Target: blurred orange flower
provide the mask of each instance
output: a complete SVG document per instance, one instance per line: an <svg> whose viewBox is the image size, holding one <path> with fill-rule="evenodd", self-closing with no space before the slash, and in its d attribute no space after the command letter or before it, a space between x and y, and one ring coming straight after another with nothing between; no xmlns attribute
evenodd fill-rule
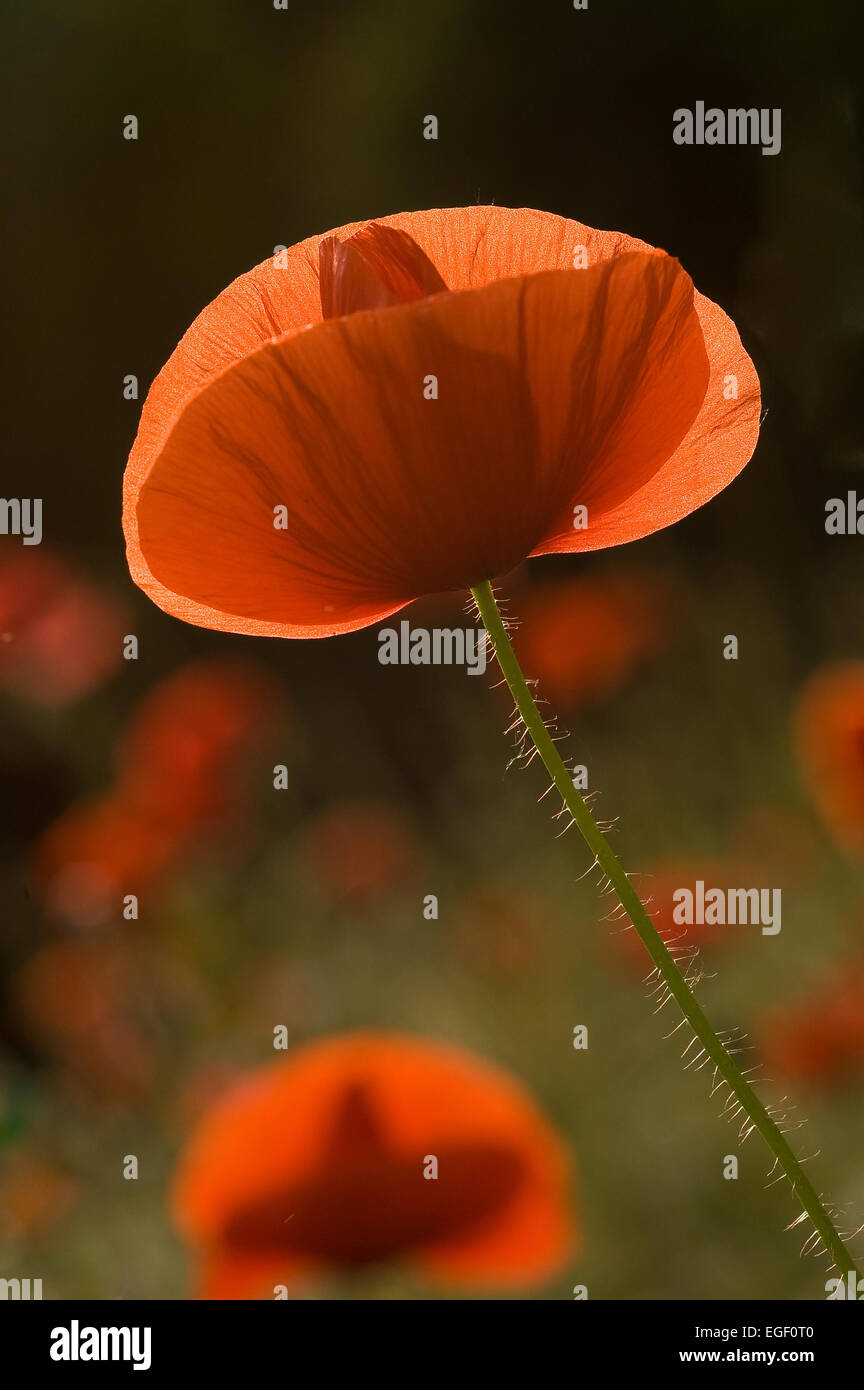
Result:
<svg viewBox="0 0 864 1390"><path fill-rule="evenodd" d="M34 886L47 913L78 927L96 926L120 914L123 898L129 894L138 896L167 870L188 839L183 829L170 819L163 819L148 812L120 793L111 792L100 798L75 803L39 838L30 856Z"/></svg>
<svg viewBox="0 0 864 1390"><path fill-rule="evenodd" d="M539 681L539 693L561 709L573 708L608 696L630 677L644 659L660 655L670 644L675 628L670 606L670 586L653 574L626 572L612 576L580 577L545 583L519 597L519 624L512 637L523 668Z"/></svg>
<svg viewBox="0 0 864 1390"><path fill-rule="evenodd" d="M854 857L864 856L864 661L849 661L830 665L816 672L799 696L795 719L795 733L800 763L809 793L828 828L841 848Z"/></svg>
<svg viewBox="0 0 864 1390"><path fill-rule="evenodd" d="M811 819L793 807L767 803L756 803L744 806L731 827L730 852L738 862L746 862L754 867L758 866L762 876L784 887L800 881L812 873L819 862L820 848L817 831Z"/></svg>
<svg viewBox="0 0 864 1390"><path fill-rule="evenodd" d="M118 781L124 793L135 805L175 824L199 825L219 818L236 803L247 755L270 733L278 704L272 680L264 669L245 662L203 661L188 664L159 683L138 705L117 750Z"/></svg>
<svg viewBox="0 0 864 1390"><path fill-rule="evenodd" d="M115 787L99 798L77 802L46 831L34 847L32 861L36 890L49 912L78 926L95 925L120 912L123 896L138 894L165 873L188 845L242 802L240 783L246 757L274 724L276 696L265 673L243 663L201 662L188 665L164 680L143 699L131 718L118 748Z"/></svg>
<svg viewBox="0 0 864 1390"><path fill-rule="evenodd" d="M730 483L754 451L759 422L759 381L732 322L698 292L676 260L636 239L533 210L476 206L400 214L310 238L235 280L196 320L151 388L125 475L124 523L131 576L161 608L185 621L220 630L281 637L323 637L370 625L424 594L464 588L506 573L530 555L592 550L638 539L686 516Z"/></svg>
<svg viewBox="0 0 864 1390"><path fill-rule="evenodd" d="M545 918L544 905L521 882L505 882L475 887L456 905L454 935L457 945L477 968L492 969L521 979L536 961Z"/></svg>
<svg viewBox="0 0 864 1390"><path fill-rule="evenodd" d="M335 898L363 898L375 896L394 887L420 862L421 847L406 822L405 814L383 803L369 799L340 801L307 820L303 834L303 859L319 885L323 885Z"/></svg>
<svg viewBox="0 0 864 1390"><path fill-rule="evenodd" d="M784 1077L807 1082L837 1083L864 1073L864 961L848 962L822 990L793 1007L775 1011L765 1019L757 1033L758 1046L770 1074L774 1069Z"/></svg>
<svg viewBox="0 0 864 1390"><path fill-rule="evenodd" d="M134 941L117 936L89 940L76 939L52 942L36 951L15 973L10 996L18 1027L61 1077L107 1103L136 1100L158 1084L161 1066L176 1068L177 1043L210 1012L210 997L193 970L140 938Z"/></svg>
<svg viewBox="0 0 864 1390"><path fill-rule="evenodd" d="M678 890L687 889L695 893L695 885L701 881L707 890L717 888L724 890L742 883L742 864L719 860L672 860L659 863L652 871L640 874L634 883L659 934L672 953L685 958L704 945L714 949L744 942L748 934L760 929L741 924L725 925L695 920L691 923L676 922L674 914L681 901L674 896ZM645 972L649 965L638 934L628 922L616 921L608 923L611 947L618 960Z"/></svg>
<svg viewBox="0 0 864 1390"><path fill-rule="evenodd" d="M141 1095L152 1083L156 1061L152 1044L135 1019L134 1000L146 987L140 977L140 961L124 947L68 940L43 947L20 968L15 977L13 998L16 1016L28 1034L70 1080L106 1100L120 1100Z"/></svg>
<svg viewBox="0 0 864 1390"><path fill-rule="evenodd" d="M55 555L41 548L4 555L0 564L0 682L12 692L46 705L61 705L81 697L104 681L121 662L124 618L121 606L95 585L83 579Z"/></svg>
<svg viewBox="0 0 864 1390"><path fill-rule="evenodd" d="M175 1183L173 1205L178 1226L199 1255L200 1297L209 1298L272 1297L276 1287L329 1268L358 1269L380 1261L404 1258L435 1282L460 1285L526 1285L551 1277L574 1247L575 1229L567 1198L569 1161L562 1143L517 1081L459 1049L409 1037L369 1033L341 1036L312 1044L232 1088L203 1120L182 1159Z"/></svg>

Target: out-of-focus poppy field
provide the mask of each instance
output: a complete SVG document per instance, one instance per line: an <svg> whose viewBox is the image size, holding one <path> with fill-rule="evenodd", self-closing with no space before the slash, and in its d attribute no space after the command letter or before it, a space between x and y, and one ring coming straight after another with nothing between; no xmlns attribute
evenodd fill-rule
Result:
<svg viewBox="0 0 864 1390"><path fill-rule="evenodd" d="M587 848L555 813L540 764L512 767L511 701L495 667L382 665L376 628L316 642L237 636L187 626L153 606L128 578L120 521L120 482L148 387L190 322L236 275L315 232L401 210L486 204L544 209L664 247L734 319L761 378L764 418L756 456L730 488L679 524L626 547L528 561L499 581L520 659L567 739L559 745L664 935L674 935L674 893L693 884L780 891L781 929L693 924L684 944L701 950L700 1001L785 1116L814 1183L851 1230L864 1222L864 684L861 535L826 530L826 504L864 499L860 372L864 356L862 214L854 65L861 37L856 7L734 2L704 13L681 0L651 6L475 3L297 5L36 0L3 19L10 48L11 185L5 493L43 498L42 544L0 536L0 1278L42 1278L45 1298L444 1298L741 1299L824 1297L826 1262L801 1257L795 1207L757 1134L742 1145L669 1007L655 1013L643 947L600 890ZM782 109L782 150L673 144L672 111L696 103ZM475 623L464 593L424 598L395 619L454 629Z"/></svg>

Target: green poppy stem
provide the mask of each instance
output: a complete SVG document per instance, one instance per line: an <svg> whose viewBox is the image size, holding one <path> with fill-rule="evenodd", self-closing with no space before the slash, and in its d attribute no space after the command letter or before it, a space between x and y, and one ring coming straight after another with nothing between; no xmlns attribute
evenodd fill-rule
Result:
<svg viewBox="0 0 864 1390"><path fill-rule="evenodd" d="M747 1117L746 1130L757 1129L792 1188L838 1270L861 1275L825 1207L780 1128L752 1088L710 1024L679 967L668 950L622 866L577 788L539 711L518 662L488 580L471 589L481 619L493 647L499 665L529 735L568 810L643 943L659 975L711 1062L738 1104L729 1108L736 1116Z"/></svg>

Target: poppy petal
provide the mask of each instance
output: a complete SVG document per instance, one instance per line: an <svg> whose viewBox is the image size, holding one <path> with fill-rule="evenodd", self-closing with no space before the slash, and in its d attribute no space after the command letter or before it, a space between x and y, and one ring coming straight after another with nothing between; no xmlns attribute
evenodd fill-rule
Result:
<svg viewBox="0 0 864 1390"><path fill-rule="evenodd" d="M326 237L319 246L320 288L322 311L325 318L344 315L361 309L385 307L396 303L413 301L448 289L436 268L409 235L397 228L371 223L343 242L336 237Z"/></svg>
<svg viewBox="0 0 864 1390"><path fill-rule="evenodd" d="M136 508L141 550L162 591L162 605L179 616L231 631L275 631L286 636L326 635L373 622L425 593L468 586L511 569L582 502L593 516L620 505L657 472L691 426L704 396L709 371L689 279L675 260L633 252L585 271L550 272L496 282L480 290L350 315L267 345L224 372L186 406L140 491ZM429 399L423 387L434 376L438 395ZM284 530L273 523L283 507Z"/></svg>
<svg viewBox="0 0 864 1390"><path fill-rule="evenodd" d="M151 571L147 549L139 540L138 499L174 425L189 401L216 376L265 344L295 334L322 319L318 263L321 244L329 236L344 242L369 225L359 221L284 249L233 282L199 315L154 383L146 401L124 480L124 525L131 576L164 610L201 625L269 636L320 636L359 628L394 611L401 604L343 621L329 613L327 624L288 625L259 617L225 614L163 584ZM760 405L758 378L733 324L720 308L696 292L693 302L703 331L711 369L702 407L675 453L634 498L601 518L592 516L588 531L569 529L566 512L554 533L540 542L535 553L593 548L637 537L681 517L726 485L748 461L757 438ZM644 242L620 233L597 230L577 222L537 210L477 207L397 214L376 219L376 225L405 232L427 257L451 291L474 289L501 279L545 270L595 266L632 251L652 252Z"/></svg>
<svg viewBox="0 0 864 1390"><path fill-rule="evenodd" d="M799 697L795 721L795 733L801 770L814 804L838 845L853 858L864 856L864 661L851 660L828 664L812 676Z"/></svg>
<svg viewBox="0 0 864 1390"><path fill-rule="evenodd" d="M686 435L664 463L638 489L607 509L589 515L588 529L573 530L565 514L560 530L531 553L537 555L599 549L636 540L683 519L722 491L746 465L755 449L759 430L761 399L758 376L733 324L717 305L697 293L693 301L703 334L710 371L701 407Z"/></svg>
<svg viewBox="0 0 864 1390"><path fill-rule="evenodd" d="M252 1297L273 1297L277 1288L313 1274L317 1268L316 1263L295 1255L278 1254L225 1250L217 1246L203 1254L196 1293L201 1300L235 1301Z"/></svg>
<svg viewBox="0 0 864 1390"><path fill-rule="evenodd" d="M567 1197L569 1174L565 1149L522 1088L494 1068L454 1048L402 1036L354 1034L314 1043L234 1087L205 1117L185 1155L174 1189L174 1210L181 1229L202 1253L206 1297L258 1296L267 1283L333 1264L353 1266L399 1254L460 1283L510 1281L532 1281L562 1262L574 1239ZM430 1154L441 1160L437 1181L423 1180Z"/></svg>

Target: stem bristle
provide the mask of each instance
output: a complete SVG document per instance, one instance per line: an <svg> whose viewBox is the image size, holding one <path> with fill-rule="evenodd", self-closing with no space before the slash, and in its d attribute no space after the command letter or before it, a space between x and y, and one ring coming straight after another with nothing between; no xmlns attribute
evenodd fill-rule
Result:
<svg viewBox="0 0 864 1390"><path fill-rule="evenodd" d="M508 765L530 766L538 753L553 782L540 799L555 787L563 799L560 815L570 816L565 832L576 824L594 858L582 879L596 867L600 874L600 893L614 892L654 964L649 981L655 975L662 994L656 1013L674 998L683 1015L677 1027L688 1026L694 1035L682 1054L682 1059L697 1042L701 1047L685 1068L699 1071L713 1061L711 1097L725 1086L728 1091L720 1116L739 1123L738 1138L741 1145L757 1130L774 1157L769 1179L778 1166L804 1208L787 1229L809 1220L813 1227L801 1253L827 1254L833 1267L861 1276L833 1217L841 1209L825 1202L813 1186L785 1136L792 1127L784 1111L777 1121L777 1105L764 1105L754 1088L765 1078L748 1079L754 1068L741 1070L734 1058L749 1049L739 1046L748 1036L736 1028L715 1032L692 991L697 979L689 972L696 954L680 953L660 934L591 810L589 802L576 788L557 747L563 736L555 722L542 714L516 657L508 634L517 625L500 611L491 585L488 581L471 589L476 608L515 704L515 716L507 731L515 734L516 752Z"/></svg>

